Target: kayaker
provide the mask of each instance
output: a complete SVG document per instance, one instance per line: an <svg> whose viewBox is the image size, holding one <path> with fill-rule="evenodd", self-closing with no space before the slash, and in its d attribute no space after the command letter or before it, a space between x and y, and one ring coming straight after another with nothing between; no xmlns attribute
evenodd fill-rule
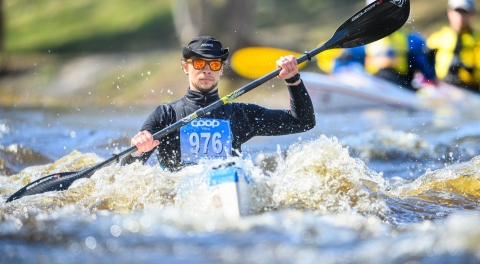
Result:
<svg viewBox="0 0 480 264"><path fill-rule="evenodd" d="M427 44L429 48L436 51L435 60L435 67L438 77L448 83L474 91L478 93L480 88L480 34L475 32L472 26L472 19L475 13L475 4L473 0L448 0L447 15L449 20L450 26L445 26L440 30L432 34L427 40Z"/></svg>
<svg viewBox="0 0 480 264"><path fill-rule="evenodd" d="M437 85L437 79L433 62L429 57L429 52L426 48L425 39L419 33L415 32L405 26L388 36L365 46L348 49L343 50L341 54L334 60L333 71L340 71L354 67L353 71L363 66L365 71L376 76L411 90L416 90L421 87L416 87L414 80L416 73L422 73L422 84ZM366 0L367 5L372 3L377 0Z"/></svg>
<svg viewBox="0 0 480 264"><path fill-rule="evenodd" d="M146 162L156 148L158 161L161 167L168 170L176 170L187 164L194 164L201 158L217 158L240 155L242 144L255 136L266 136L283 135L304 132L311 129L315 126L314 111L311 100L298 72L297 62L295 57L291 55L280 57L276 62L277 67L281 68L278 78L285 81L290 94L290 110L272 110L254 104L240 103L232 103L226 104L195 120L159 140L153 140L153 134L200 109L220 99L218 92L218 85L229 56L229 48L223 48L219 40L209 36L194 37L188 45L183 46L181 62L181 68L188 77L189 86L185 95L176 101L160 105L149 115L141 128L140 132L131 139L131 146L135 145L138 150L122 160L122 164L128 164L137 161Z"/></svg>
<svg viewBox="0 0 480 264"><path fill-rule="evenodd" d="M397 84L414 91L421 87L415 87L413 80L418 72L422 75L422 84L436 85L437 79L433 62L429 58L424 38L418 33L413 31L403 26L401 29L382 39L373 43L366 45L366 59L365 63L366 71L384 79Z"/></svg>

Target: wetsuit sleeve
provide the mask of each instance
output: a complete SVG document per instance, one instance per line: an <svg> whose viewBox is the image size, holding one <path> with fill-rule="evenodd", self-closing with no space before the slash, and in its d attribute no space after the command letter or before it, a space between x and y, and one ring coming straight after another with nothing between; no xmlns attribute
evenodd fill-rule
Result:
<svg viewBox="0 0 480 264"><path fill-rule="evenodd" d="M165 122L166 105L160 105L148 116L141 128L140 131L146 130L153 134L167 126ZM155 148L150 151L144 153L139 157L132 157L130 154L121 161L121 165L126 165L134 162L139 160L143 165L147 161L152 154L154 152Z"/></svg>
<svg viewBox="0 0 480 264"><path fill-rule="evenodd" d="M283 135L304 132L311 129L315 126L315 122L314 109L309 95L302 81L298 86L287 86L290 94L290 110L276 110L264 108L257 105L249 105L249 109L246 111L249 118L249 122L253 127L252 131L254 136L266 136Z"/></svg>
<svg viewBox="0 0 480 264"><path fill-rule="evenodd" d="M408 36L409 50L409 54L410 60L414 69L419 69L426 79L431 80L435 80L437 79L434 66L428 56L428 49L425 41L420 35L416 34L411 34Z"/></svg>

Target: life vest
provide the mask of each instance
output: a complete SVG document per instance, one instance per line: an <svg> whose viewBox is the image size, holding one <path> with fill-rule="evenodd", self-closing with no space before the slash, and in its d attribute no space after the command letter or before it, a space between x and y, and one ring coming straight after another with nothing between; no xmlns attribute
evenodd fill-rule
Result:
<svg viewBox="0 0 480 264"><path fill-rule="evenodd" d="M394 70L398 73L404 75L408 74L408 36L409 32L405 29L401 29L384 38L370 44L366 45L366 58L365 67L367 71L372 74L376 74L381 69L390 68Z"/></svg>
<svg viewBox="0 0 480 264"><path fill-rule="evenodd" d="M460 80L466 85L474 87L480 87L480 35L474 33L466 32L460 34L460 44L459 57L460 61L464 66L459 69L457 74ZM458 39L458 35L454 30L449 27L443 27L441 30L434 33L427 39L427 46L433 50L437 50L435 59L436 61L435 67L437 75L440 79L445 79L449 73L449 68L451 67L454 57ZM470 72L463 67L473 68L473 72Z"/></svg>

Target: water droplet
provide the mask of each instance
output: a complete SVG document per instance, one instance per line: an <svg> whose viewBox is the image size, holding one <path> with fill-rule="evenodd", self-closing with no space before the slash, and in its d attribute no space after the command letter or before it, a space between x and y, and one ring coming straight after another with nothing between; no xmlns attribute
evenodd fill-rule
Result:
<svg viewBox="0 0 480 264"><path fill-rule="evenodd" d="M94 237L90 236L85 239L85 245L90 249L95 249L97 244L96 239Z"/></svg>

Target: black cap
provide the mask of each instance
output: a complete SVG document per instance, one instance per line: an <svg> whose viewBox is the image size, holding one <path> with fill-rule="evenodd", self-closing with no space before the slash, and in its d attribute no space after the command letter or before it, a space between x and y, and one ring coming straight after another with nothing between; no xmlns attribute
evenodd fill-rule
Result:
<svg viewBox="0 0 480 264"><path fill-rule="evenodd" d="M187 59L192 57L209 58L220 58L225 61L229 55L229 48L222 48L222 44L216 39L210 36L200 36L193 39L187 46L183 46L183 58Z"/></svg>

